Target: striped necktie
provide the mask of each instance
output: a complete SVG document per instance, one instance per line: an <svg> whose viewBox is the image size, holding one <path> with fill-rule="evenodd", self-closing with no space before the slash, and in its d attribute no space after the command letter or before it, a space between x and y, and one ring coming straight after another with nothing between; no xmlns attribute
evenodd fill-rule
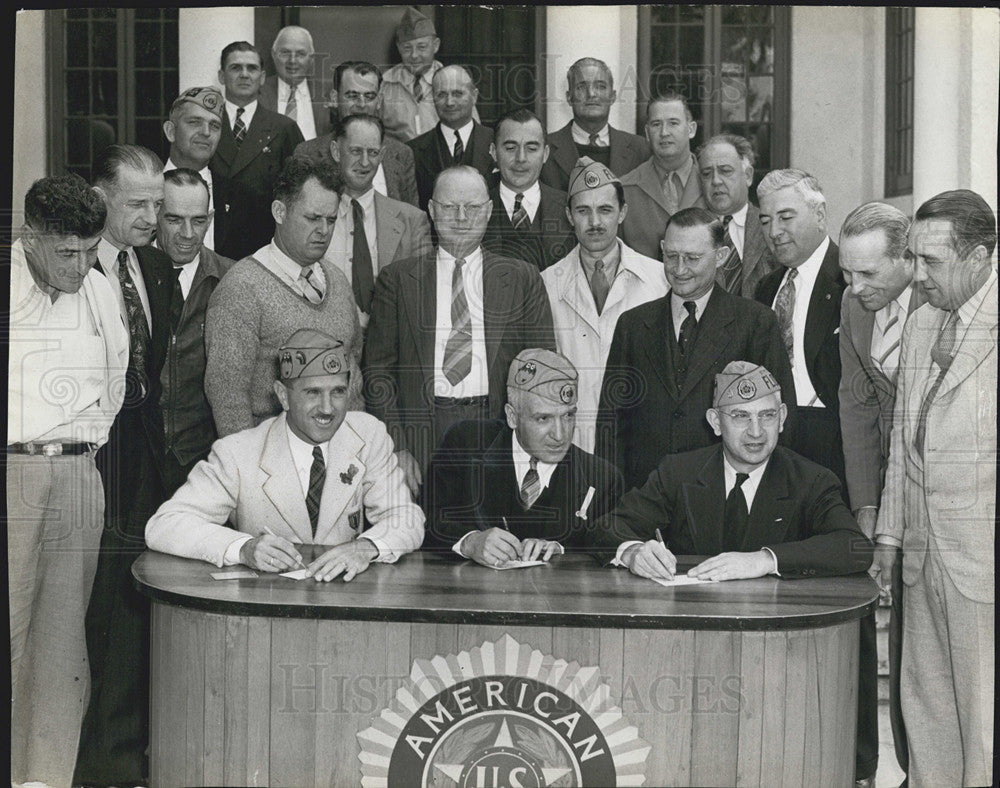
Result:
<svg viewBox="0 0 1000 788"><path fill-rule="evenodd" d="M240 107L236 111L236 116L233 128L233 137L238 148L241 145L246 135L247 128L242 118L246 108Z"/></svg>
<svg viewBox="0 0 1000 788"><path fill-rule="evenodd" d="M524 477L520 490L520 494L521 502L525 509L530 509L537 500L541 493L541 489L540 478L537 469L537 460L534 458L530 458L529 468Z"/></svg>
<svg viewBox="0 0 1000 788"><path fill-rule="evenodd" d="M321 447L314 446L312 451L313 459L310 472L308 491L306 497L306 505L313 537L316 537L320 509L320 505L323 488L325 481L325 464Z"/></svg>
<svg viewBox="0 0 1000 788"><path fill-rule="evenodd" d="M790 268L788 272L784 283L777 294L773 308L777 318L782 337L789 359L790 364L794 364L794 339L793 318L795 303L796 288L794 280L797 276L797 268Z"/></svg>
<svg viewBox="0 0 1000 788"><path fill-rule="evenodd" d="M296 87L290 87L290 92L284 114L293 121L297 121L297 101L296 97L297 89Z"/></svg>
<svg viewBox="0 0 1000 788"><path fill-rule="evenodd" d="M465 292L462 268L466 261L459 257L455 262L452 280L451 328L445 349L442 368L443 373L452 386L456 386L471 372L472 360L472 332L471 317Z"/></svg>
<svg viewBox="0 0 1000 788"><path fill-rule="evenodd" d="M127 251L120 250L117 257L118 276L125 306L128 326L130 350L128 368L126 374L126 385L125 400L126 404L137 404L143 400L148 390L147 358L151 340L149 328L141 298L135 285L128 267L129 260Z"/></svg>
<svg viewBox="0 0 1000 788"><path fill-rule="evenodd" d="M523 205L524 193L516 193L513 209L512 220L513 227L518 230L522 230L527 229L529 222L528 214Z"/></svg>
<svg viewBox="0 0 1000 788"><path fill-rule="evenodd" d="M453 148L453 159L456 164L460 163L464 153L464 147L461 136L457 129L454 131L455 135L455 140Z"/></svg>
<svg viewBox="0 0 1000 788"><path fill-rule="evenodd" d="M889 380L895 382L898 366L902 330L904 321L901 308L897 300L892 300L887 306L885 310L876 314L877 339L873 338L872 347L872 358Z"/></svg>
<svg viewBox="0 0 1000 788"><path fill-rule="evenodd" d="M610 285L605 272L605 265L603 260L600 260L595 263L593 274L590 281L591 290L593 294L598 315L602 314L610 289Z"/></svg>
<svg viewBox="0 0 1000 788"><path fill-rule="evenodd" d="M313 272L311 268L306 267L301 269L299 280L301 291L304 297L312 304L318 304L322 302L323 298L323 294L317 284L313 279Z"/></svg>
<svg viewBox="0 0 1000 788"><path fill-rule="evenodd" d="M720 269L723 279L722 283L725 290L733 295L740 295L742 286L742 260L730 233L729 227L733 217L727 214L722 220L725 230L724 243L730 250L728 257Z"/></svg>
<svg viewBox="0 0 1000 788"><path fill-rule="evenodd" d="M945 378L953 360L953 353L957 338L958 311L952 311L945 323L931 352L932 360L940 367L940 372L923 400L918 416L918 421L916 433L913 445L918 454L923 458L926 429L926 424L929 408Z"/></svg>

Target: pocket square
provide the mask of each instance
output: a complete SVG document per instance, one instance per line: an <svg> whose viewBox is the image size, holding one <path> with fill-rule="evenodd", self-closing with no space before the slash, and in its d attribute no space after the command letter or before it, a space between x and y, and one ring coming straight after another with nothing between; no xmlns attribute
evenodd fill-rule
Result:
<svg viewBox="0 0 1000 788"><path fill-rule="evenodd" d="M833 334L836 335L840 333L840 328L839 326L834 330Z"/></svg>

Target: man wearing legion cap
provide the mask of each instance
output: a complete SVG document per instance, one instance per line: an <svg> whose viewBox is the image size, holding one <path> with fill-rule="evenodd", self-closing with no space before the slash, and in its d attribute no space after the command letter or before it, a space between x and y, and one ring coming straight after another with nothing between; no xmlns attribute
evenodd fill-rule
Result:
<svg viewBox="0 0 1000 788"><path fill-rule="evenodd" d="M578 401L579 376L567 357L546 349L532 348L521 351L511 363L507 378L506 421L467 421L456 424L446 435L427 472L424 506L430 517L427 549L450 551L488 566L501 566L511 560L548 560L552 556L584 545L586 528L613 507L622 491L621 476L615 468L572 444Z"/></svg>
<svg viewBox="0 0 1000 788"><path fill-rule="evenodd" d="M618 507L591 530L593 541L613 565L623 566L643 577L672 580L677 570L675 555L711 556L689 571L690 576L706 580L726 580L752 578L771 574L783 577L837 575L866 571L871 563L872 546L843 502L838 478L830 471L777 444L787 413L777 381L765 367L743 361L732 361L716 376L712 406L704 415L722 444L664 457L645 484L626 493Z"/></svg>
<svg viewBox="0 0 1000 788"><path fill-rule="evenodd" d="M219 439L207 459L195 466L184 485L150 519L146 527L146 544L152 549L226 566L240 564L265 572L284 572L302 564L295 544L319 544L331 547L307 566L309 576L325 582L341 575L348 581L374 561L390 563L420 546L424 534L424 514L413 502L396 461L393 444L382 422L365 413L347 410L350 366L344 343L315 329L298 329L278 351L278 378L273 387L284 412L253 428Z"/></svg>
<svg viewBox="0 0 1000 788"><path fill-rule="evenodd" d="M578 160L570 175L567 214L578 242L568 255L541 272L553 315L557 347L576 367L580 373L579 409L574 443L591 453L595 447L595 428L602 381L611 343L619 317L629 309L666 295L667 284L662 263L633 250L618 237L618 230L628 211L621 182L608 167L587 157Z"/></svg>

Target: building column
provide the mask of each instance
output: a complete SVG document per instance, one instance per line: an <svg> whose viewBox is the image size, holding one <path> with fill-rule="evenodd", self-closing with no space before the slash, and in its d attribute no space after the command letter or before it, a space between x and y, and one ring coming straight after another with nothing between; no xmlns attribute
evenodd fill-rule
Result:
<svg viewBox="0 0 1000 788"><path fill-rule="evenodd" d="M969 77L971 121L969 125L969 188L982 195L995 213L997 212L998 170L997 149L998 145L997 122L1000 109L1000 8L969 8L964 10L969 18L968 25L970 40L969 66L971 72Z"/></svg>
<svg viewBox="0 0 1000 788"><path fill-rule="evenodd" d="M230 43L242 40L254 43L254 7L215 7L211 8L180 8L178 14L178 49L179 87L181 91L197 86L220 85L217 77L222 49Z"/></svg>
<svg viewBox="0 0 1000 788"><path fill-rule="evenodd" d="M542 66L545 70L547 91L545 114L547 128L551 131L560 128L572 119L572 112L565 99L568 67L581 57L593 57L605 61L613 73L618 100L612 107L609 121L612 126L630 132L635 132L636 100L638 91L637 58L638 12L636 6L549 6L546 10L546 50L541 55Z"/></svg>

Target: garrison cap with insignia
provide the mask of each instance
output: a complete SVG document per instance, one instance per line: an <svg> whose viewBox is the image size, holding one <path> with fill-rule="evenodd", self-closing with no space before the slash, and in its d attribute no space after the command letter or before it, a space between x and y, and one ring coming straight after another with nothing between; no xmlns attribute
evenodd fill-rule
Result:
<svg viewBox="0 0 1000 788"><path fill-rule="evenodd" d="M193 87L183 92L172 104L171 111L185 103L190 103L201 107L211 112L221 118L224 105L224 99L222 93L215 88L210 87Z"/></svg>
<svg viewBox="0 0 1000 788"><path fill-rule="evenodd" d="M396 43L402 43L427 36L436 36L434 25L432 20L411 6L408 5L396 30Z"/></svg>
<svg viewBox="0 0 1000 788"><path fill-rule="evenodd" d="M578 374L571 362L560 354L543 348L530 348L521 351L515 358L510 367L507 382L507 388L523 391L530 391L542 397L563 405L571 405L576 403L578 391Z"/></svg>
<svg viewBox="0 0 1000 788"><path fill-rule="evenodd" d="M576 163L570 175L568 190L568 198L585 190L595 189L608 184L620 183L620 179L606 166L588 157L581 157Z"/></svg>
<svg viewBox="0 0 1000 788"><path fill-rule="evenodd" d="M724 368L723 372L715 376L715 389L713 399L713 407L718 408L729 405L745 404L781 391L779 384L765 367L745 361L732 361Z"/></svg>
<svg viewBox="0 0 1000 788"><path fill-rule="evenodd" d="M343 342L315 329L299 329L291 336L278 351L279 365L279 378L284 381L299 378L336 374L349 371L348 361Z"/></svg>

